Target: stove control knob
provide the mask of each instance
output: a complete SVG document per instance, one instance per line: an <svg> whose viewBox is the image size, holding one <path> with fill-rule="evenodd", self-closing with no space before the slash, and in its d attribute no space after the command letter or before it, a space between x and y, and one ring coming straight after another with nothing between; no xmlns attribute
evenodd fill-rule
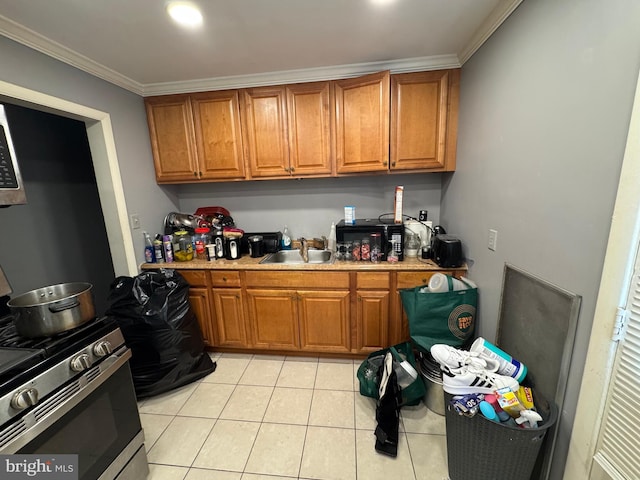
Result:
<svg viewBox="0 0 640 480"><path fill-rule="evenodd" d="M99 341L93 348L93 353L98 357L103 357L112 353L112 347L109 341Z"/></svg>
<svg viewBox="0 0 640 480"><path fill-rule="evenodd" d="M14 409L21 410L32 406L36 404L39 400L38 395L38 391L34 388L29 388L17 392L13 397L11 401L11 405Z"/></svg>
<svg viewBox="0 0 640 480"><path fill-rule="evenodd" d="M70 366L73 371L78 372L89 369L91 367L91 363L88 354L84 353L71 359Z"/></svg>

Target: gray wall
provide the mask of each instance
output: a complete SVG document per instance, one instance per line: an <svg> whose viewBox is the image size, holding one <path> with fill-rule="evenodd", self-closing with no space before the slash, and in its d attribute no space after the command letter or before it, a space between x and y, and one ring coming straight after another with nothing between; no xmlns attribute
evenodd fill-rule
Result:
<svg viewBox="0 0 640 480"><path fill-rule="evenodd" d="M462 75L457 170L443 181L442 222L461 234L471 264L470 277L480 284L479 333L489 339L495 339L505 261L583 297L552 474L552 479L562 476L592 322L640 62L640 3L634 0L563 0L525 1L474 56L464 65ZM489 228L498 230L497 252L487 250Z"/></svg>
<svg viewBox="0 0 640 480"><path fill-rule="evenodd" d="M142 229L132 231L136 252L141 263L143 259L143 241L142 230L155 229L155 225L161 224L165 214L177 208L177 200L156 184L143 99L139 96L37 52L4 37L0 36L0 80L99 110L110 114L113 131L128 212L139 214Z"/></svg>
<svg viewBox="0 0 640 480"><path fill-rule="evenodd" d="M393 213L395 185L404 185L403 214L417 218L420 209L428 209L428 219L437 224L440 214L441 174L400 175L369 176L359 177L245 182L217 184L185 185L174 188L180 200L180 207L183 212L193 213L198 207L213 206L223 206L229 210L237 226L247 231L281 231L286 223L292 236L296 238L303 236L311 238L329 234L331 222L336 223L344 217L344 205L356 206L356 218L376 218L383 213Z"/></svg>

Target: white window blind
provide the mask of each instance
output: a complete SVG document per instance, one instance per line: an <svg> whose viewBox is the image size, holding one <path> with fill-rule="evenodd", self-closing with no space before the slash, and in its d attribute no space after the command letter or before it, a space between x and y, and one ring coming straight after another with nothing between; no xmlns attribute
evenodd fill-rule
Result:
<svg viewBox="0 0 640 480"><path fill-rule="evenodd" d="M597 451L615 470L618 475L630 480L640 479L640 436L637 431L640 424L640 270L637 262L631 284L626 308L628 317L619 346L612 374L608 402L606 407Z"/></svg>

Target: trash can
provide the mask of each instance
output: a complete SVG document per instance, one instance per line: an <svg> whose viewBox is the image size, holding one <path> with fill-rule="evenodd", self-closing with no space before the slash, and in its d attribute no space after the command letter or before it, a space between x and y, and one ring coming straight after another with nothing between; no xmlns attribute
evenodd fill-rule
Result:
<svg viewBox="0 0 640 480"><path fill-rule="evenodd" d="M529 480L532 473L545 436L557 419L557 408L553 402L546 402L543 398L535 397L537 411L544 418L538 428L520 428L490 421L479 412L473 417L460 416L451 405L452 395L445 392L445 414L449 480L494 480L498 479L521 480Z"/></svg>

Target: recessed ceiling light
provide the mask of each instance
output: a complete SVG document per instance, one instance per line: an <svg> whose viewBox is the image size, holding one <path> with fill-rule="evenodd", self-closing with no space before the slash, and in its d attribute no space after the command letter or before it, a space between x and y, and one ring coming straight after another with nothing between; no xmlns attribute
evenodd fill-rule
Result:
<svg viewBox="0 0 640 480"><path fill-rule="evenodd" d="M371 3L375 5L379 5L382 6L390 4L395 3L396 0L370 0Z"/></svg>
<svg viewBox="0 0 640 480"><path fill-rule="evenodd" d="M173 1L168 4L167 9L170 16L179 24L190 27L196 27L202 24L203 18L201 13L197 6L190 2L180 1Z"/></svg>

